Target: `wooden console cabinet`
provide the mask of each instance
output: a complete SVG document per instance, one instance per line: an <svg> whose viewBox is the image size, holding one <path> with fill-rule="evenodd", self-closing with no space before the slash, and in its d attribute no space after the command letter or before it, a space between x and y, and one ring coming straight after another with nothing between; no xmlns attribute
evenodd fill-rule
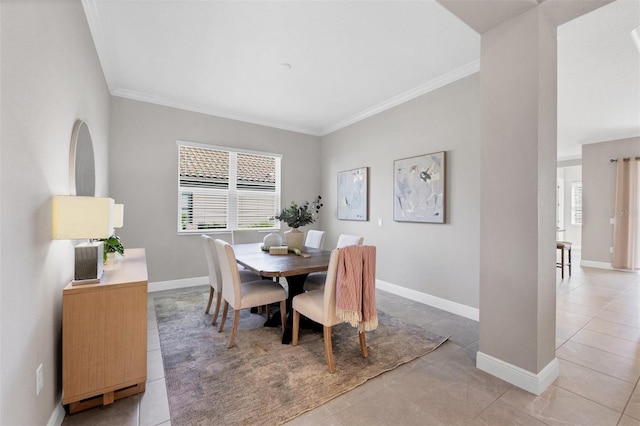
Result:
<svg viewBox="0 0 640 426"><path fill-rule="evenodd" d="M148 276L144 249L127 249L124 257L120 257L111 265L106 265L100 283L74 286L70 284L63 289L62 338L62 378L63 396L62 403L71 413L99 405L107 405L118 399L144 391L147 377L147 296Z"/></svg>

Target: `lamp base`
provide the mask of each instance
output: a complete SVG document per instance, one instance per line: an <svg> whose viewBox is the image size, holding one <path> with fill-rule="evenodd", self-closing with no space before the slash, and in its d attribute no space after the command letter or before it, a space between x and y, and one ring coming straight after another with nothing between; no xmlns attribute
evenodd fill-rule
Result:
<svg viewBox="0 0 640 426"><path fill-rule="evenodd" d="M72 280L71 282L72 286L82 285L91 284L95 284L100 282L100 279L88 279L86 280Z"/></svg>
<svg viewBox="0 0 640 426"><path fill-rule="evenodd" d="M103 272L103 242L97 241L93 242L82 243L75 247L75 268L73 285L95 283L99 282Z"/></svg>

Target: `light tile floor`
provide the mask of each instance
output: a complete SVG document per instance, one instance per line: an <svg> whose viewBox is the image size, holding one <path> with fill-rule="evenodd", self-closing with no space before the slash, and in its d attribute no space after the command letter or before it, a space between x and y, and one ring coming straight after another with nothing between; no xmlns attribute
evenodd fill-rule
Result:
<svg viewBox="0 0 640 426"><path fill-rule="evenodd" d="M291 421L289 425L448 425L458 424L499 426L517 424L536 425L640 425L640 275L636 274L579 267L579 254L574 252L574 275L561 280L559 269L557 276L557 355L560 365L560 376L541 396L535 396L475 368L475 355L478 348L478 323L471 320L381 291L376 294L379 309L440 334L452 336L448 342L432 353L371 380L359 387ZM117 401L111 406L97 408L66 417L63 425L170 425L170 419L153 299L156 293L149 294L148 374L147 390L144 394Z"/></svg>

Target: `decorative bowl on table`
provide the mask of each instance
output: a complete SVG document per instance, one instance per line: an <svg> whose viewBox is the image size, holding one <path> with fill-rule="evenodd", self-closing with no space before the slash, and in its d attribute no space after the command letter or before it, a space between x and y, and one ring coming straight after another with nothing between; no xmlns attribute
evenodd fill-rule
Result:
<svg viewBox="0 0 640 426"><path fill-rule="evenodd" d="M275 233L269 233L264 237L263 242L263 246L269 248L273 246L281 246L282 244L282 238L279 234Z"/></svg>

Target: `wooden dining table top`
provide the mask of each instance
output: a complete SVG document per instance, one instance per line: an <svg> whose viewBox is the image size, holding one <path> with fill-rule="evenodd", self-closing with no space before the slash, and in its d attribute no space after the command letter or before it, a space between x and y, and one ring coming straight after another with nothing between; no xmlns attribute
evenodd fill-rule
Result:
<svg viewBox="0 0 640 426"><path fill-rule="evenodd" d="M285 255L275 255L261 249L263 243L251 243L249 244L239 244L233 245L237 263L248 269L255 271L264 277L289 277L324 271L328 269L331 252L304 246L301 252L310 256L300 256L290 252Z"/></svg>

